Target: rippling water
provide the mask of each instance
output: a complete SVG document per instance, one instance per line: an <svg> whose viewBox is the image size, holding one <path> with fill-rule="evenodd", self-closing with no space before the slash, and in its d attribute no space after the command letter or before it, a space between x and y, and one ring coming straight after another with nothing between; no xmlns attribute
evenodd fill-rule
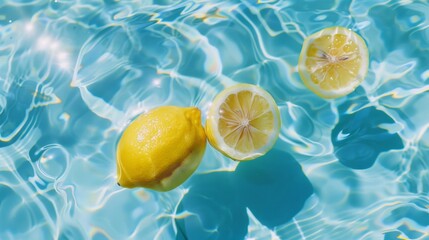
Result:
<svg viewBox="0 0 429 240"><path fill-rule="evenodd" d="M233 1L67 0L2 0L0 7L0 239L304 239L429 239L429 92L429 4L425 1L357 1L279 1L271 0ZM271 93L279 105L283 123L280 137L273 151L260 159L238 165L209 147L197 172L182 186L168 193L159 193L143 189L126 190L116 186L115 145L122 130L138 114L160 105L196 106L205 112L214 96L225 87L238 82L258 84ZM304 87L297 73L297 62L303 40L311 33L332 25L341 25L357 31L367 42L370 54L369 74L360 88L347 97L328 101L319 98Z"/></svg>

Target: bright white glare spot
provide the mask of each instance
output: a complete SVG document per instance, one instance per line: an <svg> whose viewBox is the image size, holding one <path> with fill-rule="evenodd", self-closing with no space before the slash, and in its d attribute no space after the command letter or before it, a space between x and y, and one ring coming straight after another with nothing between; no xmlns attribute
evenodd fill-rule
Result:
<svg viewBox="0 0 429 240"><path fill-rule="evenodd" d="M30 22L25 25L25 30L28 32L33 32L34 30L34 25Z"/></svg>
<svg viewBox="0 0 429 240"><path fill-rule="evenodd" d="M429 79L429 69L427 70L421 74L421 78L425 81Z"/></svg>
<svg viewBox="0 0 429 240"><path fill-rule="evenodd" d="M47 36L41 36L37 41L36 46L38 50L48 51L47 52L47 53L52 55L52 57L55 57L56 61L58 67L65 70L70 70L71 66L69 58L69 53L63 51L63 47L60 41L57 41Z"/></svg>
<svg viewBox="0 0 429 240"><path fill-rule="evenodd" d="M65 61L59 63L59 67L63 69L69 69L70 67L70 66L69 62Z"/></svg>
<svg viewBox="0 0 429 240"><path fill-rule="evenodd" d="M60 46L58 42L51 42L50 47L51 50L57 50Z"/></svg>
<svg viewBox="0 0 429 240"><path fill-rule="evenodd" d="M68 60L69 54L66 52L62 52L64 51L57 53L56 58L57 58L59 67L63 69L68 69L70 68L70 64L69 59Z"/></svg>
<svg viewBox="0 0 429 240"><path fill-rule="evenodd" d="M52 42L50 38L45 36L43 36L39 38L37 42L37 48L43 50L47 49L51 43Z"/></svg>
<svg viewBox="0 0 429 240"><path fill-rule="evenodd" d="M57 56L58 60L66 60L68 57L68 53L64 52L59 52Z"/></svg>
<svg viewBox="0 0 429 240"><path fill-rule="evenodd" d="M160 87L161 85L161 79L157 79L159 78L155 79L152 81L152 84L157 87Z"/></svg>

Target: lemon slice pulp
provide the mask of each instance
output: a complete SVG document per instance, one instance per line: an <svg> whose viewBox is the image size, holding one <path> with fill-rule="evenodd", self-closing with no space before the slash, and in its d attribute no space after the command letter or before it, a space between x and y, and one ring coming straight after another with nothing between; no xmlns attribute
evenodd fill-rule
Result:
<svg viewBox="0 0 429 240"><path fill-rule="evenodd" d="M271 95L261 88L254 85L246 84L238 84L223 91L215 98L209 110L206 122L206 131L208 139L211 145L225 155L235 160L250 160L263 155L271 149L278 137L281 123L280 116L277 105Z"/></svg>
<svg viewBox="0 0 429 240"><path fill-rule="evenodd" d="M351 93L362 82L366 75L368 68L368 50L364 40L356 33L346 28L340 27L331 27L322 30L310 36L304 41L299 60L298 67L299 73L305 85L316 94L324 98L337 98Z"/></svg>

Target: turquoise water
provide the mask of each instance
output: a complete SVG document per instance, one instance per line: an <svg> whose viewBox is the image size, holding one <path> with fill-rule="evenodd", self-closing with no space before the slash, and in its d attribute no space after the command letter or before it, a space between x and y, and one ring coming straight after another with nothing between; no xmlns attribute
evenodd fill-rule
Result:
<svg viewBox="0 0 429 240"><path fill-rule="evenodd" d="M273 0L235 1L56 0L1 0L0 5L0 239L320 239L429 239L429 71L429 4L425 1L357 1L277 1ZM238 164L228 159L209 146L196 173L179 188L165 194L143 189L123 189L116 185L115 146L122 131L130 121L139 114L160 105L196 106L203 110L203 122L211 99L224 88L239 82L257 84L270 92L278 104L283 122L279 139L271 153L254 161ZM304 87L297 72L297 62L303 39L312 33L334 25L350 27L364 38L369 48L370 62L367 78L354 93L336 100L323 100Z"/></svg>

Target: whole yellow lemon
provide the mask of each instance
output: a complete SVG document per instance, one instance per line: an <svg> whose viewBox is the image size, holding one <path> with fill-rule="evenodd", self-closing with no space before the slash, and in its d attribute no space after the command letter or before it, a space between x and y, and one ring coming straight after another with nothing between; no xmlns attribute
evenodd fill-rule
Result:
<svg viewBox="0 0 429 240"><path fill-rule="evenodd" d="M194 107L185 108L173 106L163 106L154 109L145 114L141 115L126 128L121 137L117 147L117 166L118 184L123 187L129 188L138 187L143 187L160 191L167 191L173 189L183 183L196 169L200 163L205 151L206 143L206 136L201 123L201 113L199 109Z"/></svg>

